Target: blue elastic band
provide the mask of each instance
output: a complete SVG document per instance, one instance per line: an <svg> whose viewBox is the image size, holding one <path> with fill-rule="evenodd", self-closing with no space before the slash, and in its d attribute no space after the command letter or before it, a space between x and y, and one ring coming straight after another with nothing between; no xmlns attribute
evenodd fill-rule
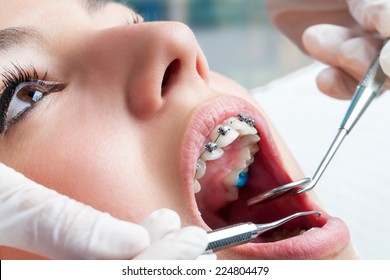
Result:
<svg viewBox="0 0 390 280"><path fill-rule="evenodd" d="M248 173L240 173L237 180L236 187L237 188L242 188L247 183L248 179Z"/></svg>

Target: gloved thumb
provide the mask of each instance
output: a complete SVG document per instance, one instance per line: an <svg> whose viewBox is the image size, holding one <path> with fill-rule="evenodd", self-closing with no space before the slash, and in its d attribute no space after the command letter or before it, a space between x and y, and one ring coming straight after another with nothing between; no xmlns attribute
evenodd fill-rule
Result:
<svg viewBox="0 0 390 280"><path fill-rule="evenodd" d="M176 212L168 209L161 209L154 212L149 216L140 222L148 231L151 238L152 245L142 253L135 258L138 259L194 259L203 254L208 243L207 234L203 229L193 226L180 229L181 225L180 218Z"/></svg>
<svg viewBox="0 0 390 280"><path fill-rule="evenodd" d="M193 226L189 226L176 231L170 233L166 235L161 239L152 244L149 248L142 253L138 255L135 259L141 260L152 259L156 260L160 259L177 260L182 260L195 259L203 254L207 246L208 242L207 235L206 231L198 227Z"/></svg>
<svg viewBox="0 0 390 280"><path fill-rule="evenodd" d="M0 245L17 248L52 258L61 259L131 259L150 245L150 239L148 233L144 227L116 219L106 213L101 212L33 182L7 166L0 164Z"/></svg>
<svg viewBox="0 0 390 280"><path fill-rule="evenodd" d="M386 0L347 0L350 12L359 24L372 32L377 32L382 35L383 38L388 38L390 35L390 1Z"/></svg>
<svg viewBox="0 0 390 280"><path fill-rule="evenodd" d="M167 209L161 209L156 211L140 222L140 224L148 230L152 243L149 248L135 258L136 259L169 259L173 260L180 259L207 259L201 256L203 254L208 243L207 234L203 229L193 226L181 229L181 224L179 215L174 211ZM206 257L210 259L215 259L215 256Z"/></svg>

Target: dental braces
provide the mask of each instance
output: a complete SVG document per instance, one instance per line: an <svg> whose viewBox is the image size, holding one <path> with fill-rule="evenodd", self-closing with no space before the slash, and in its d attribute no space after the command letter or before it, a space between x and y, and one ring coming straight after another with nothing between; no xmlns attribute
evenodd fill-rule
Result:
<svg viewBox="0 0 390 280"><path fill-rule="evenodd" d="M245 115L241 113L237 115L237 119L230 121L226 124L221 125L218 129L218 135L215 140L210 142L205 145L204 150L199 157L198 160L207 152L211 153L215 152L218 148L217 142L220 136L225 136L229 133L231 129L229 126L233 123L238 120L239 121L244 122L249 125L247 126L254 127L256 123L254 119L246 117ZM196 168L197 171L199 167L197 163Z"/></svg>

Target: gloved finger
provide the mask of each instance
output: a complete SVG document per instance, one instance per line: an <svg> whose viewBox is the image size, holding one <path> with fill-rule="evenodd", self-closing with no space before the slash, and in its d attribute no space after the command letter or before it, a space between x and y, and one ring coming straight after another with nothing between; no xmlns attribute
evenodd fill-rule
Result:
<svg viewBox="0 0 390 280"><path fill-rule="evenodd" d="M310 54L317 59L334 67L330 69L327 69L317 77L317 83L321 91L333 97L344 99L352 95L358 82L362 79L373 59L377 56L382 45L382 41L374 36L370 35L355 37L358 33L352 33L349 29L342 27L330 25L319 25L306 30L304 38L305 46Z"/></svg>
<svg viewBox="0 0 390 280"><path fill-rule="evenodd" d="M303 41L308 53L318 60L326 64L351 70L349 73L357 78L362 76L368 66L379 52L382 45L382 40L377 38L371 34L363 34L363 35L344 27L326 24L321 24L308 28L303 35Z"/></svg>
<svg viewBox="0 0 390 280"><path fill-rule="evenodd" d="M168 234L175 231L179 230L181 225L180 219L177 213L169 209L161 209L155 211L150 215L141 221L139 224L146 228L149 233L151 240L151 244L162 238Z"/></svg>
<svg viewBox="0 0 390 280"><path fill-rule="evenodd" d="M351 76L346 72L336 67L328 67L321 71L317 76L316 82L318 87L320 91L331 97L338 99L346 100L347 99L351 99L356 89L356 87L359 82L358 80ZM390 88L390 80L388 79L383 88Z"/></svg>
<svg viewBox="0 0 390 280"><path fill-rule="evenodd" d="M337 67L333 67L326 69L317 76L317 84L320 90L330 96L340 99L350 99L353 95L357 85L367 70L372 61L378 54L381 42L378 40L373 38L360 37L352 38L341 44L338 51L334 51L337 58Z"/></svg>
<svg viewBox="0 0 390 280"><path fill-rule="evenodd" d="M266 0L265 2L268 13L270 19L277 28L294 42L302 51L306 52L306 51L302 44L302 35L305 29L311 26L324 22L343 26L350 26L354 25L356 29L357 23L350 13L346 2L342 0L329 0L325 1L321 0Z"/></svg>
<svg viewBox="0 0 390 280"><path fill-rule="evenodd" d="M380 49L382 45L382 41L376 38L369 36L363 37L358 37L348 40L341 45L338 53L337 58L339 62L338 66L355 78L357 80L361 80L363 76L374 59L379 55Z"/></svg>
<svg viewBox="0 0 390 280"><path fill-rule="evenodd" d="M206 231L198 227L193 226L189 226L167 235L153 244L147 249L136 257L135 259L140 260L144 260L151 259L155 260L162 259L176 260L195 259L203 254L208 244L207 234Z"/></svg>
<svg viewBox="0 0 390 280"><path fill-rule="evenodd" d="M378 55L382 42L381 40L367 36L369 37L359 37L351 38L342 43L334 50L333 55L336 62L333 66L336 66L339 71L344 71L346 75L342 76L338 75L338 79L334 80L328 80L328 82L333 83L339 81L346 81L345 85L350 85L351 79L347 79L348 75L349 76L356 80L355 86L357 85L358 81L360 81L370 65L377 55Z"/></svg>
<svg viewBox="0 0 390 280"><path fill-rule="evenodd" d="M372 0L368 1L366 0L347 0L350 12L359 23L361 25L367 29L373 32L377 32L382 35L383 38L388 38L390 35L390 2L387 0Z"/></svg>
<svg viewBox="0 0 390 280"><path fill-rule="evenodd" d="M381 66L385 74L390 77L390 42L387 42L385 46L382 48L379 59L380 63ZM388 86L387 88L389 88Z"/></svg>
<svg viewBox="0 0 390 280"><path fill-rule="evenodd" d="M124 259L132 258L146 248L150 243L148 232L141 226L116 219L107 214L101 212L33 182L7 166L0 163L0 244L28 251L48 257L59 259Z"/></svg>
<svg viewBox="0 0 390 280"><path fill-rule="evenodd" d="M341 45L349 40L359 35L354 32L348 28L343 27L329 24L321 24L312 26L305 30L302 38L304 46L309 54L318 60L326 64L335 66L339 66L338 55Z"/></svg>
<svg viewBox="0 0 390 280"><path fill-rule="evenodd" d="M321 71L318 75L316 80L319 90L324 93L331 97L338 99L346 100L351 98L356 88L358 81L351 76L347 73L338 68L334 67L328 67Z"/></svg>

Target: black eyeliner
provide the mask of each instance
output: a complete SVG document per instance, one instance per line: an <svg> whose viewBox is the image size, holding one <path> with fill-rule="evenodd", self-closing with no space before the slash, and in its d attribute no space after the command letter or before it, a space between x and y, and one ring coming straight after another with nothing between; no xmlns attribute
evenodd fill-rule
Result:
<svg viewBox="0 0 390 280"><path fill-rule="evenodd" d="M20 83L31 80L37 79L38 77L37 71L32 67L33 77L29 73L19 66L12 64L14 69L6 68L4 74L2 74L3 78L4 78L3 83L5 88L4 89L0 99L0 134L4 132L7 126L6 121L8 109L12 99L15 93L16 88Z"/></svg>
<svg viewBox="0 0 390 280"><path fill-rule="evenodd" d="M44 81L47 75L47 71L40 80L38 73L32 65L30 72L17 65L13 64L13 69L5 69L5 73L2 74L3 78L4 89L2 94L0 98L0 134L4 133L8 126L9 126L21 119L29 110L33 108L33 105L26 108L17 114L11 121L7 121L7 115L10 104L16 92L18 86L23 83L37 83L37 85L45 86L49 89L43 93L47 94L57 90L61 90L62 85L57 83L48 84Z"/></svg>
<svg viewBox="0 0 390 280"><path fill-rule="evenodd" d="M14 68L12 69L5 69L5 73L2 75L4 79L3 83L5 88L4 89L0 99L0 133L4 132L6 128L6 121L8 109L11 101L15 93L16 87L22 82L31 80L31 76L28 72L24 70L19 66L12 64ZM37 72L33 68L33 77L37 78Z"/></svg>
<svg viewBox="0 0 390 280"><path fill-rule="evenodd" d="M6 125L6 120L8 108L12 99L13 95L13 91L9 88L5 88L2 95L1 94L0 103L0 134L1 134L5 131Z"/></svg>

